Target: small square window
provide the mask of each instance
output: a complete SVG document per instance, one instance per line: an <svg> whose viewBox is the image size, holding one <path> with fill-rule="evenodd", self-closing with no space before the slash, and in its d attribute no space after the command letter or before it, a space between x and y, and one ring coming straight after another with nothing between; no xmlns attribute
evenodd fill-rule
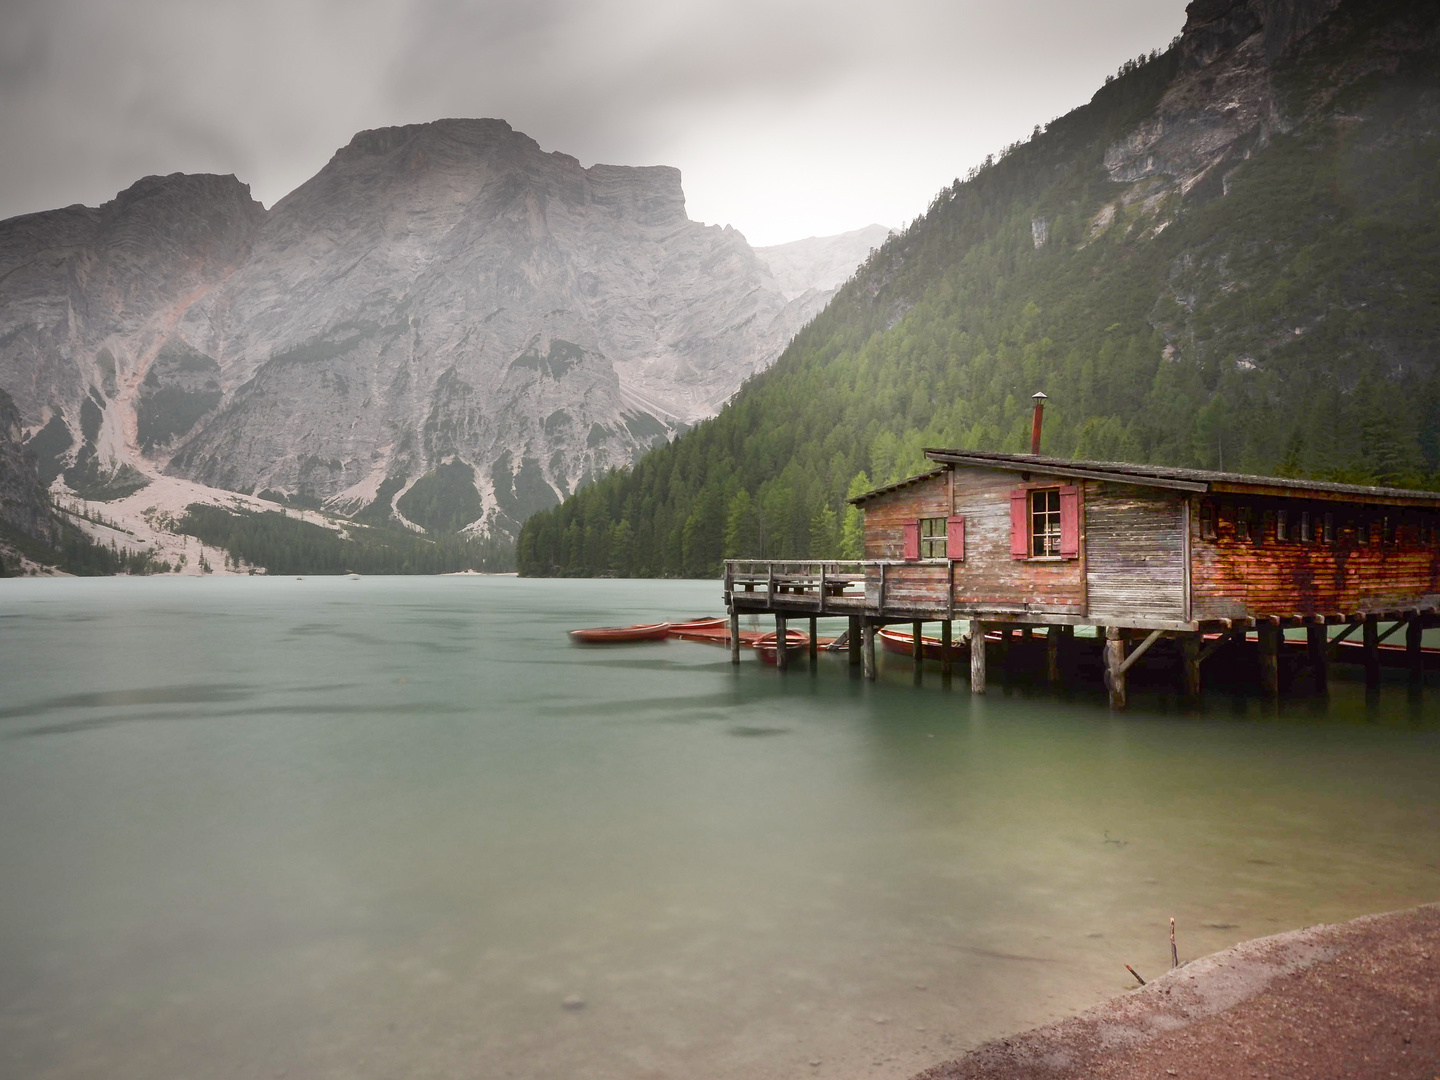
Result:
<svg viewBox="0 0 1440 1080"><path fill-rule="evenodd" d="M1200 507L1200 534L1202 539L1209 540L1215 539L1217 535L1215 509L1212 503L1202 503Z"/></svg>
<svg viewBox="0 0 1440 1080"><path fill-rule="evenodd" d="M1060 495L1059 489L1034 490L1030 494L1030 552L1032 556L1060 556L1061 524Z"/></svg>
<svg viewBox="0 0 1440 1080"><path fill-rule="evenodd" d="M1240 541L1249 541L1251 537L1251 510L1247 507L1241 507L1237 510L1235 522L1235 540Z"/></svg>
<svg viewBox="0 0 1440 1080"><path fill-rule="evenodd" d="M1289 521L1288 512L1283 509L1275 511L1275 537L1277 541L1286 541L1290 539L1289 534Z"/></svg>
<svg viewBox="0 0 1440 1080"><path fill-rule="evenodd" d="M920 558L946 558L947 525L945 517L921 518L920 525Z"/></svg>
<svg viewBox="0 0 1440 1080"><path fill-rule="evenodd" d="M1312 542L1314 538L1311 519L1311 515L1309 511L1301 511L1299 515L1298 527L1299 533L1298 540L1303 543L1307 543Z"/></svg>

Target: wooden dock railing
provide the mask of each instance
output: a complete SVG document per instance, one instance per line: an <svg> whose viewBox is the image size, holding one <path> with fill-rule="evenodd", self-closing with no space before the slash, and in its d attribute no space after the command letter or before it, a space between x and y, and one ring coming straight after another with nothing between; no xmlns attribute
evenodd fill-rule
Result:
<svg viewBox="0 0 1440 1080"><path fill-rule="evenodd" d="M866 560L748 560L736 559L725 561L724 589L727 597L733 596L747 606L811 607L818 613L846 614L863 610L865 606L867 572L883 565L882 561Z"/></svg>

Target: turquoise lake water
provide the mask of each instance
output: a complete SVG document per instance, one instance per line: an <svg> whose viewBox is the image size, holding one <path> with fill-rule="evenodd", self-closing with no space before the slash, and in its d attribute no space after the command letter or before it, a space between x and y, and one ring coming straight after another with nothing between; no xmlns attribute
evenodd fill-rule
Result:
<svg viewBox="0 0 1440 1080"><path fill-rule="evenodd" d="M837 656L781 674L748 655L737 670L722 648L678 642L608 648L571 647L566 629L720 612L719 583L444 578L6 580L0 583L0 1078L409 1077L660 1078L903 1077L990 1037L1051 1019L1125 990L1127 962L1147 976L1168 967L1168 917L1176 916L1182 958L1283 929L1440 899L1440 682L1415 695L1396 675L1374 696L1341 670L1327 703L1299 698L1274 712L1253 698L1210 695L1197 713L1141 692L1125 716L1110 715L1098 691L1067 698L995 685L982 700L930 673L918 688L899 657L869 686Z"/></svg>

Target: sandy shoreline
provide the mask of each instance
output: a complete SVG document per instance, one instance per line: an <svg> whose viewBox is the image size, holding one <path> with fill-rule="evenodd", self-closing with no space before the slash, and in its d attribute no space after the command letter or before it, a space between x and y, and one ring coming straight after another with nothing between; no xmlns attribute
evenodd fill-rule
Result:
<svg viewBox="0 0 1440 1080"><path fill-rule="evenodd" d="M1381 1078L1428 1079L1440 1075L1440 903L1255 939L1185 965L1137 989L1069 1019L986 1044L960 1058L925 1070L915 1080L1050 1080L1081 1076L1121 1080L1157 1077Z"/></svg>

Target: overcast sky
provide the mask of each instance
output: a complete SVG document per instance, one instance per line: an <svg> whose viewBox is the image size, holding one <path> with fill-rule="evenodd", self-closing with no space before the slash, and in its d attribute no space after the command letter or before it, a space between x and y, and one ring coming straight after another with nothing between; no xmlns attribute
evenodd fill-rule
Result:
<svg viewBox="0 0 1440 1080"><path fill-rule="evenodd" d="M1125 59L1166 44L1184 23L1184 0L378 0L0 0L0 218L80 202L98 205L146 173L233 172L268 206L310 177L358 130L450 116L501 117L542 144L591 164L668 164L681 168L692 219L736 226L757 246L877 223L900 225L922 212L938 189L998 148L1080 103Z"/></svg>

